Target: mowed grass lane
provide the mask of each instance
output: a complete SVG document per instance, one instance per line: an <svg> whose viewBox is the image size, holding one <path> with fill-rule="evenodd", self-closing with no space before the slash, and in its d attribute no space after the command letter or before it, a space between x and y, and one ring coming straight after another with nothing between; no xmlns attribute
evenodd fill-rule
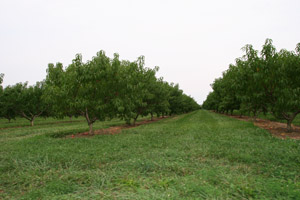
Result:
<svg viewBox="0 0 300 200"><path fill-rule="evenodd" d="M45 134L16 139L20 136L2 138L0 151L0 198L7 199L252 199L300 199L300 141L278 139L273 137L266 131L253 126L250 122L244 122L206 111L197 111L188 114L166 119L134 128L123 130L121 134L115 135L98 135L90 138L56 139L48 137L46 133L51 132L51 127L43 126ZM14 135L13 131L9 128L10 134ZM52 131L57 131L53 126ZM13 129L17 132L21 129Z"/></svg>

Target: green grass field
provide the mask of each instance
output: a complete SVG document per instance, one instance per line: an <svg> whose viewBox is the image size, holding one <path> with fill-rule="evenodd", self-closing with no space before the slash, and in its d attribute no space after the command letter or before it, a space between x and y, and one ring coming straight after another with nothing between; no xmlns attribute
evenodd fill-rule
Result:
<svg viewBox="0 0 300 200"><path fill-rule="evenodd" d="M80 120L72 123L46 123L31 127L0 129L0 199L137 199L300 199L300 141L278 139L273 137L266 131L256 127L250 122L244 122L206 111L202 110L125 130L121 134L113 135L97 135L93 137L68 139L50 137L52 133L57 134L68 131L80 131L88 128L86 122ZM97 129L125 123L117 120L106 122L99 122L94 125Z"/></svg>

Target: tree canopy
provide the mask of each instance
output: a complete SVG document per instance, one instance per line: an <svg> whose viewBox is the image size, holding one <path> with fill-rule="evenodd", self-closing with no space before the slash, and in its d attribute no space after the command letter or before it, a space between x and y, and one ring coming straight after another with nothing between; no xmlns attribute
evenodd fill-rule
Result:
<svg viewBox="0 0 300 200"><path fill-rule="evenodd" d="M61 63L53 64L48 64L47 75L45 82L45 90L43 99L50 105L52 115L56 117L60 117L68 115L81 115L85 117L90 129L89 133L93 135L93 123L98 120L106 120L114 117L118 117L125 120L128 124L136 122L138 116L144 116L157 114L158 115L178 114L199 109L199 106L193 98L183 94L178 85L174 86L163 81L162 77L157 79L156 74L158 67L151 69L145 67L145 58L142 56L133 62L125 60L121 61L118 54L114 54L112 59L106 56L104 51L99 51L95 57L90 61L83 63L81 54L77 54L71 64L64 69Z"/></svg>
<svg viewBox="0 0 300 200"><path fill-rule="evenodd" d="M28 119L33 127L35 118L42 115L46 117L50 116L58 118L77 116L83 116L86 120L89 127L89 134L94 134L93 125L97 120L103 121L118 117L124 120L129 124L135 123L139 116L151 116L152 120L154 115L163 116L189 112L200 108L196 101L191 97L183 93L178 84L168 83L161 78L155 77L159 67L149 68L145 67L145 57L140 55L136 61L120 60L118 54L114 54L113 58L109 58L104 51L99 51L90 61L83 62L81 54L76 54L71 64L65 67L60 62L48 64L47 73L45 80L29 87L27 83L18 83L12 86L8 86L0 90L0 104L1 108L0 117L6 117L9 121L19 116ZM0 85L3 79L4 74L0 74Z"/></svg>
<svg viewBox="0 0 300 200"><path fill-rule="evenodd" d="M242 49L246 52L243 57L236 59L235 65L230 65L229 69L223 73L222 77L218 79L212 84L213 92L209 94L202 106L206 109L211 109L220 112L227 112L234 109L248 112L252 112L255 118L259 112L271 112L276 118L286 120L288 131L292 130L291 124L294 119L300 112L300 50L300 42L296 47L295 51L288 51L284 49L277 51L271 39L266 39L259 56L259 52L254 49L252 45L247 45Z"/></svg>

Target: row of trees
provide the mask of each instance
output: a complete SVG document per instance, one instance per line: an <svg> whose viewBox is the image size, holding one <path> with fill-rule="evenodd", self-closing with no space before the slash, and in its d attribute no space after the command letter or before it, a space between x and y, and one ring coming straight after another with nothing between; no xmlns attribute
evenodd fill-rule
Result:
<svg viewBox="0 0 300 200"><path fill-rule="evenodd" d="M42 101L43 89L43 83L37 82L34 86L30 86L26 83L18 83L12 86L8 86L1 91L0 98L0 116L9 120L9 122L14 119L18 116L22 117L30 121L32 126L34 125L34 119L41 115L47 116L47 112L46 104Z"/></svg>
<svg viewBox="0 0 300 200"><path fill-rule="evenodd" d="M121 61L118 54L114 54L112 59L106 56L104 51L100 51L91 61L83 62L81 54L77 54L71 64L65 68L61 63L49 64L46 78L43 82L39 82L33 86L28 86L27 83L21 83L1 89L0 100L0 104L1 108L0 115L10 120L18 116L28 119L33 124L35 118L39 116L51 116L61 118L67 116L84 116L89 126L90 134L93 134L93 123L98 120L105 120L117 117L125 120L127 124L136 123L137 117L151 115L152 120L154 115L161 116L177 114L189 112L201 108L192 97L185 95L178 85L170 84L155 76L159 67L152 69L146 68L143 56L139 57L136 61L132 62L128 61Z"/></svg>
<svg viewBox="0 0 300 200"><path fill-rule="evenodd" d="M258 51L254 49L252 45L247 45L242 49L246 52L243 57L236 59L236 63L229 66L228 70L224 72L222 77L215 80L212 86L213 92L209 93L206 100L203 104L203 108L217 111L222 113L227 112L233 112L233 110L240 110L242 115L245 112L251 112L255 119L260 112L271 112L277 119L286 120L288 131L292 131L291 123L300 112L300 42L296 47L295 51L288 51L283 49L278 52L272 43L272 39L266 39L265 43L262 48L259 55Z"/></svg>

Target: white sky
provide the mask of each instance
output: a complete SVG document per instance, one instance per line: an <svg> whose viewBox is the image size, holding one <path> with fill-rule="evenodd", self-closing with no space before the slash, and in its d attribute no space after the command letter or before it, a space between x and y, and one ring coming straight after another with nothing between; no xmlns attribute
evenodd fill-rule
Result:
<svg viewBox="0 0 300 200"><path fill-rule="evenodd" d="M76 53L81 53L84 60L90 60L100 50L104 50L110 58L116 52L120 54L120 58L132 61L142 54L146 57L146 66L152 68L156 65L160 67L158 75L164 77L165 81L178 83L185 93L192 96L201 104L210 90L210 85L214 79L221 76L222 72L242 54L241 48L246 44L253 44L256 49L260 50L266 38L272 38L277 49L285 48L292 51L300 40L300 0L294 0L175 0L48 0L0 0L0 73L4 73L4 86L27 81L31 84L45 79L47 64L61 62L66 66L70 64Z"/></svg>

